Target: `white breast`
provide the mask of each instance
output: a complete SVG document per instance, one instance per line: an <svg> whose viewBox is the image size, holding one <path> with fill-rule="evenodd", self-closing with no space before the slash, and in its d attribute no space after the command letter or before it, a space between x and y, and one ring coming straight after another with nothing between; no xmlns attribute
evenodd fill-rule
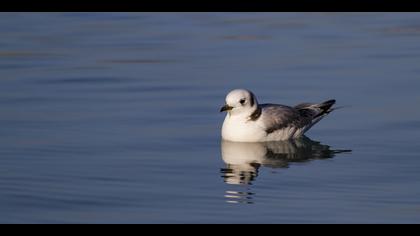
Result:
<svg viewBox="0 0 420 236"><path fill-rule="evenodd" d="M227 114L224 121L222 129L222 135L223 139L236 142L259 142L264 141L266 134L263 128L259 126L257 122L249 120L247 117L235 116L231 116Z"/></svg>

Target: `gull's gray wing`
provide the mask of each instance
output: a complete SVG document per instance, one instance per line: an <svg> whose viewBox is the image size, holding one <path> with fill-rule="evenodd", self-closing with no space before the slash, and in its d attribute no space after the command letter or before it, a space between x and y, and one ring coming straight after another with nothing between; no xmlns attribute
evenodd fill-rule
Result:
<svg viewBox="0 0 420 236"><path fill-rule="evenodd" d="M294 107L284 106L286 105L268 104L260 104L261 111L261 115L260 119L267 133L268 134L281 129L288 127L302 128L305 127L305 131L327 114L332 111L331 107L335 104L335 100L329 100L322 103L317 104L311 103L302 103Z"/></svg>
<svg viewBox="0 0 420 236"><path fill-rule="evenodd" d="M295 127L300 128L310 123L312 119L309 117L302 116L298 109L291 107L283 105L269 104L262 104L260 106L262 110L261 121L267 133L268 134L281 129L288 127Z"/></svg>

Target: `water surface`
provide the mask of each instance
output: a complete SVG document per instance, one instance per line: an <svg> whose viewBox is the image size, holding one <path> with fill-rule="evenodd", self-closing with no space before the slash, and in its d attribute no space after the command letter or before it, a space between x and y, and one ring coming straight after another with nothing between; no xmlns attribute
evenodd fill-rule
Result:
<svg viewBox="0 0 420 236"><path fill-rule="evenodd" d="M420 110L420 14L416 13L0 13L0 223L420 223ZM308 139L274 144L240 146L222 143L219 132L225 115L218 112L228 90L241 87L251 89L262 104L271 102L293 105L303 102L320 102L334 97L342 108L332 113L307 133Z"/></svg>

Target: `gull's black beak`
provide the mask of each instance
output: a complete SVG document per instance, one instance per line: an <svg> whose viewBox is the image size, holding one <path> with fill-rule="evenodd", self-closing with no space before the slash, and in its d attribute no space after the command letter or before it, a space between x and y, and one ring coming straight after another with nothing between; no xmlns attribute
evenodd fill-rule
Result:
<svg viewBox="0 0 420 236"><path fill-rule="evenodd" d="M223 106L220 110L220 112L228 111L233 109L234 108L230 106L226 104L226 105Z"/></svg>

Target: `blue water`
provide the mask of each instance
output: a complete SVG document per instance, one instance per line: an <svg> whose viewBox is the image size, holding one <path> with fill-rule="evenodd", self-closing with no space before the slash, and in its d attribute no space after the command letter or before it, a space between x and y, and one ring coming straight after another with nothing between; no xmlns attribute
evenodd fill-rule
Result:
<svg viewBox="0 0 420 236"><path fill-rule="evenodd" d="M420 222L420 29L420 13L0 13L0 223L416 223ZM320 102L333 97L342 108L336 110L309 131L306 139L283 143L242 145L221 143L220 129L225 115L218 112L228 91L235 88L247 88L253 91L260 102L293 105L303 102Z"/></svg>

